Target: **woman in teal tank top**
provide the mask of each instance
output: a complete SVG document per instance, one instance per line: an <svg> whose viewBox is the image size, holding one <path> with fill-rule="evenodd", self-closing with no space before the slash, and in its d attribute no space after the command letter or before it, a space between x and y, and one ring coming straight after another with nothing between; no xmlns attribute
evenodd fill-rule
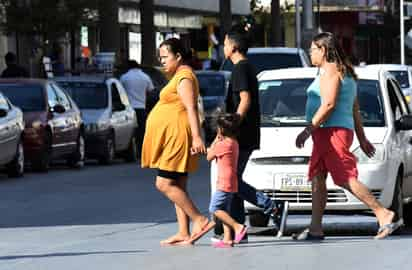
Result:
<svg viewBox="0 0 412 270"><path fill-rule="evenodd" d="M397 223L392 222L395 216L394 212L383 207L370 192L367 187L358 180L358 174L355 155L349 150L353 140L354 130L359 141L361 149L369 158L375 154L375 149L365 136L359 111L359 106L356 94L356 83L357 77L351 64L348 60L335 36L331 33L325 33L317 34L312 41L310 51L312 64L320 69L319 74L307 89L306 119L309 124L296 138L296 147L302 148L306 140L311 136L313 141L313 147L309 165L308 177L312 184L312 215L310 227L292 237L296 240L323 240L322 219L327 199L326 177L329 172L335 184L347 190L373 210L380 227L375 238L380 239L387 237L396 229Z"/></svg>

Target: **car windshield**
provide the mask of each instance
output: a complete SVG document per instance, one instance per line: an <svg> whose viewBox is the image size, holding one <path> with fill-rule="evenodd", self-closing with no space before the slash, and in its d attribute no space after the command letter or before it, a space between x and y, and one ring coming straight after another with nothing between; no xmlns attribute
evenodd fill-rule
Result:
<svg viewBox="0 0 412 270"><path fill-rule="evenodd" d="M197 74L197 77L199 82L200 92L201 96L225 96L225 79L223 75L219 74Z"/></svg>
<svg viewBox="0 0 412 270"><path fill-rule="evenodd" d="M69 93L72 98L76 103L80 109L102 109L107 108L108 104L108 92L107 87L105 83L87 82L78 82L60 81L56 82Z"/></svg>
<svg viewBox="0 0 412 270"><path fill-rule="evenodd" d="M43 92L43 87L40 85L35 85L13 84L0 84L0 91L16 106L20 108L23 112L27 112L44 111L46 106L45 105L45 100Z"/></svg>
<svg viewBox="0 0 412 270"><path fill-rule="evenodd" d="M275 126L300 126L306 124L305 114L306 100L306 90L314 79L295 79L275 80L261 81L259 85L259 91L261 111L261 117L262 127ZM361 114L364 126L384 126L385 124L382 98L380 93L380 89L378 81L370 80L358 80L358 96Z"/></svg>
<svg viewBox="0 0 412 270"><path fill-rule="evenodd" d="M406 71L402 71L396 70L398 71L390 71L390 72L396 79L399 83L402 89L403 88L409 88L408 72Z"/></svg>

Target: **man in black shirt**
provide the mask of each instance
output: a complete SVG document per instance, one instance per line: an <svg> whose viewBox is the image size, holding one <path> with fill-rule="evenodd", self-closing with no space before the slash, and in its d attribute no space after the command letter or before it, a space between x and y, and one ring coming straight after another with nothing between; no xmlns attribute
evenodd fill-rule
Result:
<svg viewBox="0 0 412 270"><path fill-rule="evenodd" d="M260 112L258 90L258 85L255 68L247 61L246 55L248 48L248 42L246 33L234 32L230 32L225 36L224 47L224 53L226 58L231 60L234 65L231 78L232 90L227 98L227 108L228 112L237 113L241 116L241 123L238 136L239 148L238 171L237 170L238 182L238 193L233 197L231 211L231 216L238 222L242 224L245 222L244 200L245 200L263 209L265 214L278 217L281 211L277 206L282 206L242 180L242 176L247 163L252 152L260 147ZM216 235L221 232L219 226L215 230Z"/></svg>
<svg viewBox="0 0 412 270"><path fill-rule="evenodd" d="M25 77L29 77L27 70L20 66L16 64L16 56L13 52L8 52L5 56L5 60L7 67L2 73L1 76L3 78L12 78Z"/></svg>

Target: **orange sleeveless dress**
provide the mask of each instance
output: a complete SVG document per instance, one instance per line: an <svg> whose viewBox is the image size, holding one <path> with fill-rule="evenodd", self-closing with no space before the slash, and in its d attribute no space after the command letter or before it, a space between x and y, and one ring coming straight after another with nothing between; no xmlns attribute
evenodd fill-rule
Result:
<svg viewBox="0 0 412 270"><path fill-rule="evenodd" d="M196 171L198 166L198 155L191 155L190 150L192 143L192 136L186 109L177 92L178 85L182 79L188 79L192 81L194 85L196 101L199 94L199 84L195 75L191 69L183 68L176 73L165 87L161 90L159 100L152 110L149 114L146 123L146 129L142 148L141 165L144 168L155 168L167 171L178 172L183 173Z"/></svg>

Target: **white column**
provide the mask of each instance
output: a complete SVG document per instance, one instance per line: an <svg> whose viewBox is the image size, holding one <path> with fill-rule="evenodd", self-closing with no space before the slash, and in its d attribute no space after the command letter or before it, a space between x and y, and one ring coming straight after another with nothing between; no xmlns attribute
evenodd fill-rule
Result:
<svg viewBox="0 0 412 270"><path fill-rule="evenodd" d="M400 41L401 59L401 64L404 65L405 63L405 51L404 32L404 0L400 0Z"/></svg>

